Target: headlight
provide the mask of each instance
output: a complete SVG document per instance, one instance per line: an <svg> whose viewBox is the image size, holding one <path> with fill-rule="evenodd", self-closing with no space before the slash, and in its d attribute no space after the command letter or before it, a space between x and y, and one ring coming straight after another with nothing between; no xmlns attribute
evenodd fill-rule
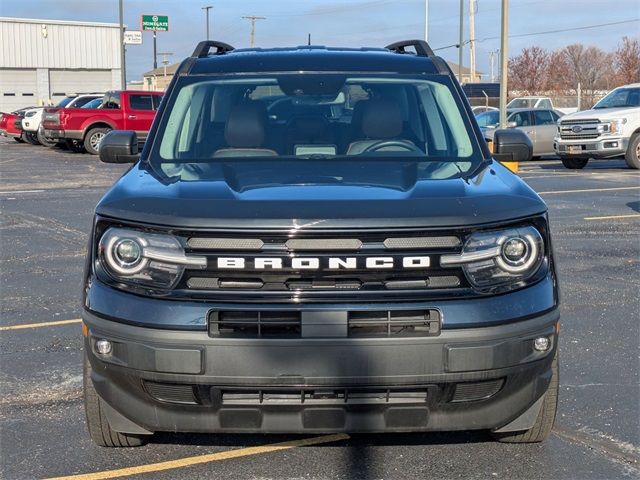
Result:
<svg viewBox="0 0 640 480"><path fill-rule="evenodd" d="M598 133L603 134L603 133L608 134L618 134L622 133L623 127L627 122L627 118L620 118L622 119L617 119L609 121L602 122L598 124L597 129Z"/></svg>
<svg viewBox="0 0 640 480"><path fill-rule="evenodd" d="M470 284L475 288L484 289L522 282L532 277L539 269L543 261L545 251L543 237L534 226L525 226L503 230L486 232L479 232L472 234L465 244L460 255L442 255L440 264L445 267L461 266Z"/></svg>
<svg viewBox="0 0 640 480"><path fill-rule="evenodd" d="M112 279L125 283L167 289L173 288L180 278L185 268L206 268L206 257L186 256L183 248L178 239L170 235L156 234L121 228L109 228L101 237L98 247L98 256L99 264Z"/></svg>

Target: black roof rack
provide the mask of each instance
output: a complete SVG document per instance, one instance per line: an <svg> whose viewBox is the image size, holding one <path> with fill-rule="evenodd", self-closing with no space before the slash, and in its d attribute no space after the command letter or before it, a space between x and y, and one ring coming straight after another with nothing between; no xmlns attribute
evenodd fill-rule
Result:
<svg viewBox="0 0 640 480"><path fill-rule="evenodd" d="M206 58L209 54L211 48L216 48L216 54L222 54L227 53L234 50L234 47L226 43L213 40L208 40L206 41L199 42L191 56L193 58Z"/></svg>
<svg viewBox="0 0 640 480"><path fill-rule="evenodd" d="M415 50L418 56L427 57L434 57L435 55L433 51L427 42L423 40L407 40L403 41L395 42L385 47L387 49L393 52L402 54L406 53L406 47L414 47Z"/></svg>

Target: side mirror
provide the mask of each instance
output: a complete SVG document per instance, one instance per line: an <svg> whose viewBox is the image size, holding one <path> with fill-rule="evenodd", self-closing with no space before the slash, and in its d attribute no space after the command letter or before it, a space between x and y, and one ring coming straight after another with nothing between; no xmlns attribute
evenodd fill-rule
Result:
<svg viewBox="0 0 640 480"><path fill-rule="evenodd" d="M507 128L515 128L517 127L517 123L513 121L507 123Z"/></svg>
<svg viewBox="0 0 640 480"><path fill-rule="evenodd" d="M133 131L123 130L112 130L105 135L100 142L99 147L99 156L101 161L107 163L134 163L139 159L137 134Z"/></svg>
<svg viewBox="0 0 640 480"><path fill-rule="evenodd" d="M496 160L518 162L531 160L533 153L533 145L531 140L526 133L518 129L499 129L494 132L493 147L493 156Z"/></svg>

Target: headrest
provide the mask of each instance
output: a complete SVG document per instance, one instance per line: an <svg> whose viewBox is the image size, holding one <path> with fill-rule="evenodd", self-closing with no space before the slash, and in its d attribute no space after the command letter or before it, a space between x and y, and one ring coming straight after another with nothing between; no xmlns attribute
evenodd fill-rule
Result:
<svg viewBox="0 0 640 480"><path fill-rule="evenodd" d="M366 138L382 139L398 137L402 133L403 127L402 113L400 107L395 101L386 99L374 99L366 102L364 106L362 125L362 131Z"/></svg>
<svg viewBox="0 0 640 480"><path fill-rule="evenodd" d="M265 126L267 122L267 111L265 105L260 102L251 101L239 104L232 109L228 118L225 129L225 139L228 145L233 148L256 148L262 146L265 138Z"/></svg>

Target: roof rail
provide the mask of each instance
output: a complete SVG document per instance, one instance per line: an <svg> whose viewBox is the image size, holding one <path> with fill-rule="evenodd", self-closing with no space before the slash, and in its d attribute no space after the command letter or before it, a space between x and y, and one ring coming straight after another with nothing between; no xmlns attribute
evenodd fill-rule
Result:
<svg viewBox="0 0 640 480"><path fill-rule="evenodd" d="M385 47L387 49L393 52L402 54L406 53L406 47L414 47L415 50L418 56L427 57L434 57L435 55L433 51L427 42L423 40L407 40L393 43Z"/></svg>
<svg viewBox="0 0 640 480"><path fill-rule="evenodd" d="M208 40L199 42L191 56L193 58L206 58L209 54L211 48L216 48L216 54L222 54L227 53L234 50L234 47L226 43L212 40Z"/></svg>

